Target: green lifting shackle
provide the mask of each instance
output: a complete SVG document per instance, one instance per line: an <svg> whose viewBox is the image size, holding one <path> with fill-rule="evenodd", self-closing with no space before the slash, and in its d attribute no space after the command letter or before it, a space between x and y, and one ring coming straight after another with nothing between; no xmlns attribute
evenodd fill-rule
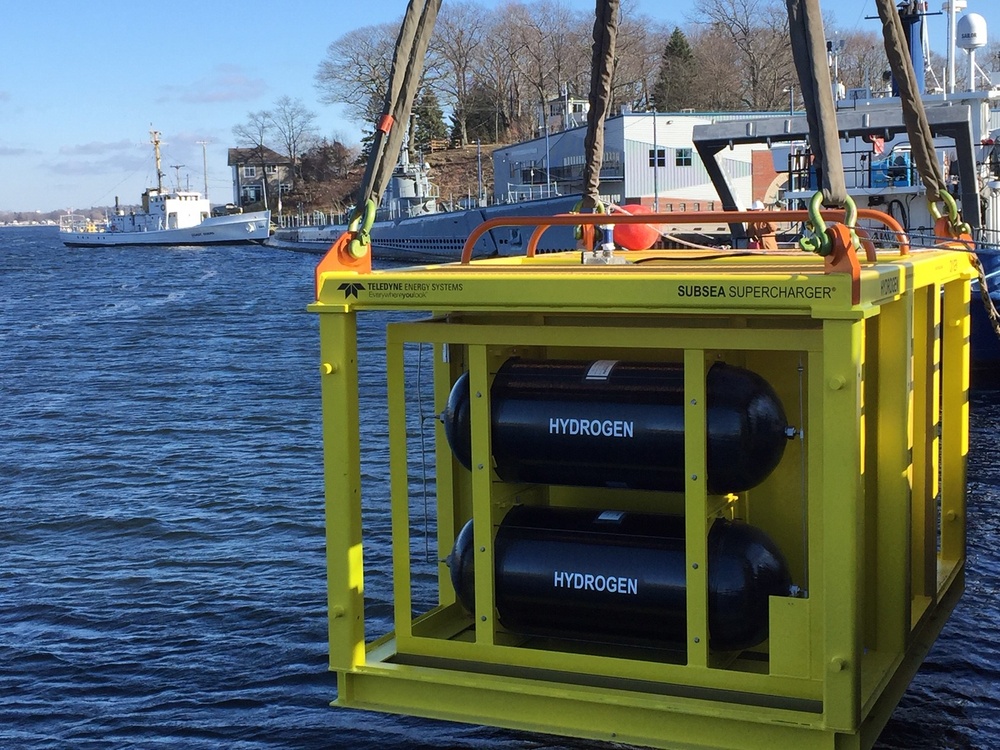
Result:
<svg viewBox="0 0 1000 750"><path fill-rule="evenodd" d="M354 234L348 246L348 252L350 256L356 259L363 257L367 253L371 243L370 231L374 222L376 211L375 200L367 199L362 206L356 209L348 226L348 231Z"/></svg>
<svg viewBox="0 0 1000 750"><path fill-rule="evenodd" d="M803 250L815 253L825 257L833 251L833 246L827 230L827 225L821 214L822 206L822 192L816 192L810 201L809 210L809 217L806 234L800 239L799 244ZM857 213L857 208L855 203L849 195L845 195L845 224L850 230L851 246L856 253L862 248L856 231Z"/></svg>
<svg viewBox="0 0 1000 750"><path fill-rule="evenodd" d="M958 237L964 234L971 235L972 230L969 224L963 221L960 216L955 199L948 191L940 192L938 197L947 210L947 216L951 232L954 237ZM932 199L928 198L931 215L936 221L944 217L936 202Z"/></svg>
<svg viewBox="0 0 1000 750"><path fill-rule="evenodd" d="M599 214L603 214L607 213L607 207L601 200L596 200L593 208L593 212ZM578 241L582 240L584 236L584 228L581 224L574 227L574 238ZM584 200L582 199L576 203L570 213L582 213Z"/></svg>

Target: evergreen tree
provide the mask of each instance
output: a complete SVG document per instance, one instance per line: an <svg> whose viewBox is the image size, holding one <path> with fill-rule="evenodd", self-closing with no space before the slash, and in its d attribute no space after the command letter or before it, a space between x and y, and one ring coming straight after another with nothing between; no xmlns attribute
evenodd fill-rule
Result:
<svg viewBox="0 0 1000 750"><path fill-rule="evenodd" d="M434 140L445 139L449 137L448 129L439 103L436 94L430 89L425 86L413 109L413 114L415 119L414 144L416 151L426 152L430 150L430 142Z"/></svg>
<svg viewBox="0 0 1000 750"><path fill-rule="evenodd" d="M340 179L345 179L348 175L349 169L356 157L354 151L338 139L329 140L323 137L317 144L305 152L300 158L301 170L301 176L304 182L320 183Z"/></svg>
<svg viewBox="0 0 1000 750"><path fill-rule="evenodd" d="M498 103L503 98L489 82L477 81L470 88L467 105L466 132L469 142L478 141L490 143L499 142L506 136L509 125Z"/></svg>
<svg viewBox="0 0 1000 750"><path fill-rule="evenodd" d="M676 111L692 105L695 99L691 86L694 76L694 56L686 37L679 28L675 27L662 53L659 73L653 89L652 98L653 104L657 111Z"/></svg>

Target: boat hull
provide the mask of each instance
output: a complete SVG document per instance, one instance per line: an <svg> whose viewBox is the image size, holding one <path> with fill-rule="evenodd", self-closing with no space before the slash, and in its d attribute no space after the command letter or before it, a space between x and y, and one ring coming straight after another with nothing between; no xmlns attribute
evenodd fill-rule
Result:
<svg viewBox="0 0 1000 750"><path fill-rule="evenodd" d="M973 378L976 384L994 386L1000 383L1000 338L994 330L986 307L982 300L978 281L974 281L970 303L970 332ZM977 254L985 272L989 294L994 306L1000 310L1000 250L990 249L985 251L979 250Z"/></svg>
<svg viewBox="0 0 1000 750"><path fill-rule="evenodd" d="M256 212L209 218L197 225L183 228L148 231L61 231L61 239L64 244L75 247L96 247L134 245L155 245L164 246L253 243L266 241L270 233L270 211Z"/></svg>

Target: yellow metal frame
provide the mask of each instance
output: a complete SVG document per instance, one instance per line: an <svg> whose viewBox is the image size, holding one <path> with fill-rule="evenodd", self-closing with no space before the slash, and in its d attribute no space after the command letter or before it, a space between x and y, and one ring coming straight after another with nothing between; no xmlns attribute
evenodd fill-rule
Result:
<svg viewBox="0 0 1000 750"><path fill-rule="evenodd" d="M583 267L574 253L378 271L324 270L317 274L317 301L309 308L320 316L328 571L330 666L338 675L337 705L668 748L866 748L872 745L963 591L965 552L965 464L968 445L969 280L975 275L965 253L934 251L882 256L862 268L858 287L846 276L824 274L822 260L807 256L683 258L650 252L629 254L626 266ZM528 638L504 631L494 612L493 535L507 508L520 502L669 510L686 516L687 640L672 651L625 649ZM492 471L489 426L491 376L508 356L525 353L537 357L642 359L682 362L685 374L685 492L679 493L609 491L503 484ZM357 314L380 310L426 312L426 319L391 323L387 330L386 359L394 629L366 644L358 371ZM776 388L798 433L772 477L740 496L710 496L705 489L705 373L719 359L759 372ZM715 653L708 639L707 540L709 525L717 516L740 517L767 531L785 552L802 597L771 597L769 641L745 654ZM464 369L471 373L472 471L453 460L439 425L435 438L437 605L414 615L410 494L406 347L415 344L434 349L434 413L442 411L452 384ZM444 559L467 519L474 518L476 612L467 614L456 601Z"/></svg>

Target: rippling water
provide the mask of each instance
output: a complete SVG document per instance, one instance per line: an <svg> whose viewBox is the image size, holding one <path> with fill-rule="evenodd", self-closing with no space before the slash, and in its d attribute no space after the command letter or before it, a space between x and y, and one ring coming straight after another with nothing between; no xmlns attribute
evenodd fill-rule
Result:
<svg viewBox="0 0 1000 750"><path fill-rule="evenodd" d="M314 257L260 247L66 250L53 229L0 229L0 748L182 747L187 748L597 748L596 743L329 708L337 689L326 668L325 571L316 319L303 309L311 297ZM997 575L1000 570L1000 468L993 457L1000 417L1000 393L974 393L967 593L880 739L879 748L1000 748ZM362 315L364 345L378 352L384 318ZM371 551L370 568L388 570L388 549ZM366 373L378 384L378 361Z"/></svg>

